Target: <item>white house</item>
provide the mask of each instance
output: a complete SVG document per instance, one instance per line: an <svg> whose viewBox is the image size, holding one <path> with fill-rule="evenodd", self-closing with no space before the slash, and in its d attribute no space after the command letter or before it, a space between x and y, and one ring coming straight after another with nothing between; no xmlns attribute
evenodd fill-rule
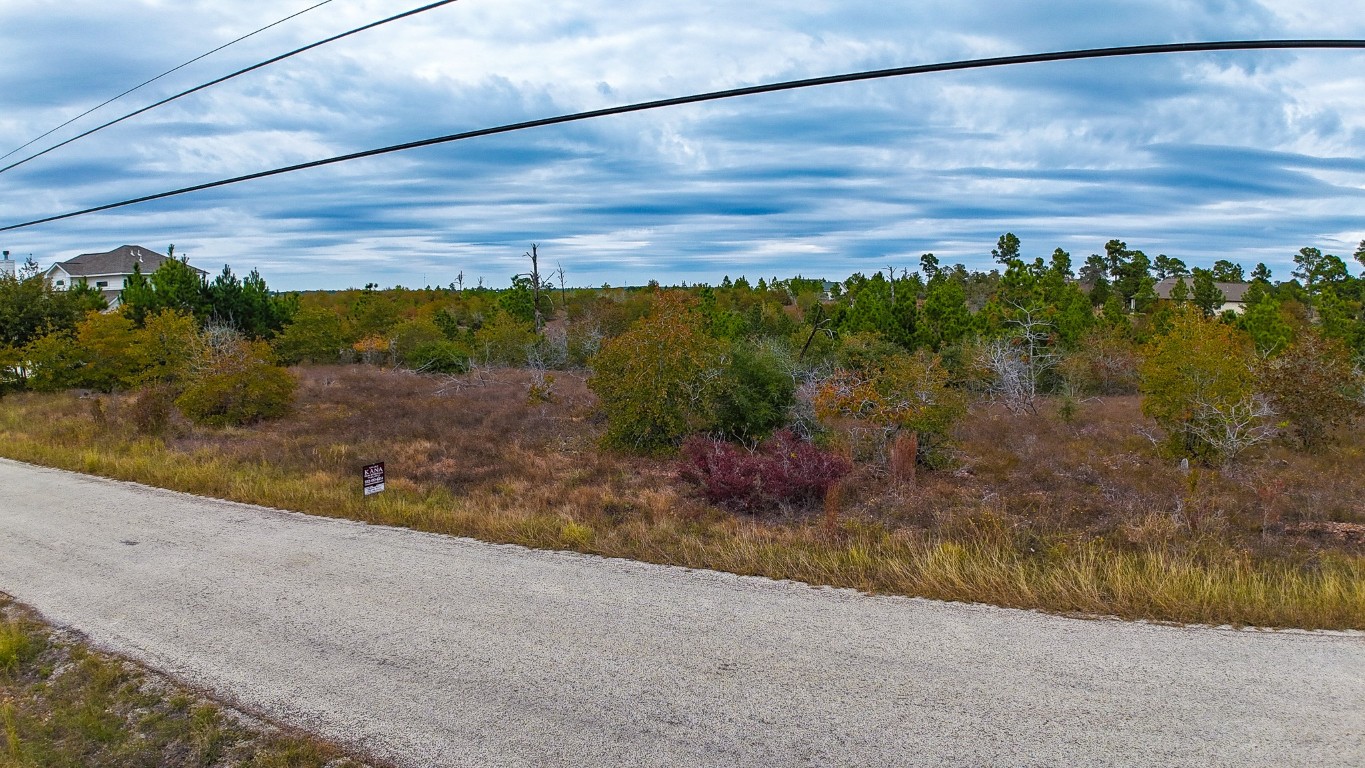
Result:
<svg viewBox="0 0 1365 768"><path fill-rule="evenodd" d="M1224 296L1224 304L1218 308L1216 313L1230 310L1238 314L1245 312L1245 295L1251 283L1214 282L1214 284ZM1180 278L1167 278L1155 284L1154 291L1159 299L1170 299L1172 291ZM1185 275L1184 280L1187 288L1192 296L1193 286L1193 278Z"/></svg>
<svg viewBox="0 0 1365 768"><path fill-rule="evenodd" d="M111 310L118 307L122 290L126 287L128 278L134 274L135 267L144 275L149 275L170 257L138 246L125 245L108 252L82 254L70 260L53 265L43 274L54 290L66 290L76 284L83 282L93 286L101 291ZM190 267L203 276L208 274L202 270Z"/></svg>

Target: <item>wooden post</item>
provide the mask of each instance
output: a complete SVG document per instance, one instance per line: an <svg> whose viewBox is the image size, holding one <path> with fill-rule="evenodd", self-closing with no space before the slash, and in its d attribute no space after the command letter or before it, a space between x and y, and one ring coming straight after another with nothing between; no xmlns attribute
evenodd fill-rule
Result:
<svg viewBox="0 0 1365 768"><path fill-rule="evenodd" d="M838 531L842 499L842 481L836 481L827 489L824 500L824 525L827 536L834 536Z"/></svg>

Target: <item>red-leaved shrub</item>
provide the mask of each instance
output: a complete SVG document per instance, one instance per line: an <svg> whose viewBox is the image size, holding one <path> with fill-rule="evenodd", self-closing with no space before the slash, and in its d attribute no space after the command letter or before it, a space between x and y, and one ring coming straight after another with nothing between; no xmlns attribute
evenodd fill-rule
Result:
<svg viewBox="0 0 1365 768"><path fill-rule="evenodd" d="M708 501L744 511L754 511L783 504L806 503L821 500L831 486L851 470L851 464L843 457L824 451L800 439L787 429L776 433L754 452L731 443L694 435L683 444L679 473L683 479L697 484Z"/></svg>

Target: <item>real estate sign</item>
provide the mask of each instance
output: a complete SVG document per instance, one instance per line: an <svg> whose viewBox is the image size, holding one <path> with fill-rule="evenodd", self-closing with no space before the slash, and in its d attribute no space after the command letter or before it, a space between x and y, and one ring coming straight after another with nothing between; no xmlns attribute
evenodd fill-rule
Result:
<svg viewBox="0 0 1365 768"><path fill-rule="evenodd" d="M362 478L364 495L367 496L385 491L385 466L383 462L367 465L362 468Z"/></svg>

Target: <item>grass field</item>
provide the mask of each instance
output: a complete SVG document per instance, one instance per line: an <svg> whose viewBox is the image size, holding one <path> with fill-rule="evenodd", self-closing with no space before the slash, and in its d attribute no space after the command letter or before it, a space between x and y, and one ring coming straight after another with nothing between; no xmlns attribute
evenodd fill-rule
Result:
<svg viewBox="0 0 1365 768"><path fill-rule="evenodd" d="M123 659L94 650L78 638L45 625L33 613L0 594L0 765L4 768L56 767L91 768L364 768L369 765L312 736L284 729L225 707Z"/></svg>
<svg viewBox="0 0 1365 768"><path fill-rule="evenodd" d="M529 372L505 369L448 381L363 366L303 368L296 412L281 421L245 429L204 430L176 422L165 436L137 435L127 397L8 396L0 407L0 456L232 500L533 547L562 549L892 593L1053 611L1179 622L1284 627L1365 629L1365 478L1335 468L1365 465L1365 446L1353 434L1320 454L1305 455L1275 448L1224 471L1184 471L1157 455L1143 434L1135 397L1084 402L1069 420L1055 414L1017 415L982 405L958 428L953 468L920 474L915 483L892 483L875 464L860 465L830 508L785 508L750 516L708 506L678 479L674 461L618 455L598 448L601 428L581 375L559 373L553 402L528 402ZM385 460L390 490L367 500L360 495L359 466Z"/></svg>

